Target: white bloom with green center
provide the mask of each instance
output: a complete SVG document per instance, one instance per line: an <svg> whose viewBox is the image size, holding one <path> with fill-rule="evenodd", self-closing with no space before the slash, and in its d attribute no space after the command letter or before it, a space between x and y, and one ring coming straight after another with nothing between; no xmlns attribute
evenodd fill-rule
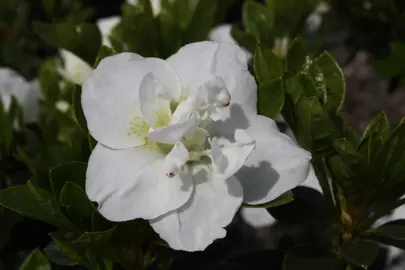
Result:
<svg viewBox="0 0 405 270"><path fill-rule="evenodd" d="M156 232L174 249L190 251L203 250L216 239L225 237L225 228L231 221L242 203L259 204L272 200L305 180L309 170L310 154L296 145L291 139L279 132L273 120L256 114L257 87L254 79L247 69L247 57L239 47L228 43L200 42L187 45L166 60L154 58L144 58L134 53L125 53L105 58L83 83L82 105L90 133L98 142L89 160L86 179L86 191L90 199L97 202L101 214L111 221L124 221L139 218L147 219Z"/></svg>

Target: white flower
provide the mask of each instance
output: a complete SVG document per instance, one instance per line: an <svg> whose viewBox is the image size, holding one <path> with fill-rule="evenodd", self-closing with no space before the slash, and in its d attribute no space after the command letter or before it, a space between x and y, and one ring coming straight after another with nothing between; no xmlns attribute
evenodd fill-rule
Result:
<svg viewBox="0 0 405 270"><path fill-rule="evenodd" d="M279 132L273 120L258 115L256 110L257 92L255 81L247 68L247 58L239 47L228 43L200 42L187 45L166 60L154 58L144 58L136 54L125 53L105 58L83 84L82 105L90 133L98 142L89 160L86 179L86 192L91 200L98 202L100 213L109 220L122 221L140 218L147 219L156 232L174 249L192 251L203 250L216 239L224 237L226 233L224 229L232 220L241 203L258 204L270 201L304 181L308 176L310 154L296 145L291 139Z"/></svg>
<svg viewBox="0 0 405 270"><path fill-rule="evenodd" d="M109 37L113 29L117 26L120 21L120 17L118 16L111 16L113 17L102 18L98 20L96 22L101 34L102 38L102 44L109 47L112 47L110 42Z"/></svg>
<svg viewBox="0 0 405 270"><path fill-rule="evenodd" d="M322 23L322 16L330 10L329 5L325 2L320 2L320 3L314 12L311 13L308 17L306 21L306 27L308 32L311 33L315 32L318 30Z"/></svg>
<svg viewBox="0 0 405 270"><path fill-rule="evenodd" d="M12 98L13 96L22 107L24 115L25 122L35 122L37 117L37 103L40 96L40 89L39 84L37 80L31 82L27 82L24 78L15 71L11 69L7 68L0 68L0 95L5 111L9 111L11 104Z"/></svg>
<svg viewBox="0 0 405 270"><path fill-rule="evenodd" d="M60 48L60 55L63 61L63 65L57 68L58 73L67 81L75 84L82 85L84 80L89 74L92 70L91 66L83 60L74 54L69 51Z"/></svg>

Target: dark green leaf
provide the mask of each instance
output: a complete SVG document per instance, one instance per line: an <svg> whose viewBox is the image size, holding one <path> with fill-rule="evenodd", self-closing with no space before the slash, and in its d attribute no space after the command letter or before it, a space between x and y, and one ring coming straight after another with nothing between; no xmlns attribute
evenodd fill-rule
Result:
<svg viewBox="0 0 405 270"><path fill-rule="evenodd" d="M303 94L307 97L319 97L319 93L320 94L315 83L315 82L309 74L305 73L302 73L298 75L298 78L303 90Z"/></svg>
<svg viewBox="0 0 405 270"><path fill-rule="evenodd" d="M87 232L80 236L77 240L73 241L73 245L80 247L94 247L101 246L107 244L110 239L114 233L116 229L116 227L114 227L106 231L98 232Z"/></svg>
<svg viewBox="0 0 405 270"><path fill-rule="evenodd" d="M81 24L77 25L72 23L61 23L51 24L39 22L33 22L36 33L45 41L57 47L63 48L70 51L85 61L91 66L95 61L101 45L101 35L97 25L91 24Z"/></svg>
<svg viewBox="0 0 405 270"><path fill-rule="evenodd" d="M343 243L340 249L340 254L347 260L351 263L359 267L366 269L374 262L377 257L378 253L378 244L373 242L361 239L354 239L354 240Z"/></svg>
<svg viewBox="0 0 405 270"><path fill-rule="evenodd" d="M244 207L249 208L269 208L276 207L287 204L293 201L294 200L294 196L293 192L289 191L288 191L272 201L263 204L255 205L244 204Z"/></svg>
<svg viewBox="0 0 405 270"><path fill-rule="evenodd" d="M75 230L75 226L69 222L69 220L61 213L56 199L46 191L42 189L33 186L30 181L25 185L11 187L0 191L0 204L22 215L46 222L62 228L67 228L71 230Z"/></svg>
<svg viewBox="0 0 405 270"><path fill-rule="evenodd" d="M273 26L274 17L273 10L262 4L248 1L244 5L242 11L242 21L245 28L246 32L254 36L257 41L261 41L265 43L269 41L272 26Z"/></svg>
<svg viewBox="0 0 405 270"><path fill-rule="evenodd" d="M72 244L61 235L58 233L51 233L49 234L55 242L61 252L68 255L72 260L84 266L85 266L89 269L91 269L91 266L90 266L87 258L83 251L84 250L79 250Z"/></svg>
<svg viewBox="0 0 405 270"><path fill-rule="evenodd" d="M73 90L73 95L72 99L73 105L73 110L75 118L76 121L83 131L88 132L87 123L84 114L81 104L81 99L82 89L79 87L81 86L75 86Z"/></svg>
<svg viewBox="0 0 405 270"><path fill-rule="evenodd" d="M339 263L339 259L337 255L333 252L327 248L323 247L305 246L299 246L293 248L286 254L283 265L283 270L298 270L333 269L337 269Z"/></svg>
<svg viewBox="0 0 405 270"><path fill-rule="evenodd" d="M405 223L399 223L394 221L385 224L375 229L369 231L369 233L374 234L385 237L397 240L405 240Z"/></svg>
<svg viewBox="0 0 405 270"><path fill-rule="evenodd" d="M266 83L259 86L258 95L258 107L259 113L270 118L275 119L280 113L283 107L284 103L284 92L283 83L282 79L276 79L269 83Z"/></svg>
<svg viewBox="0 0 405 270"><path fill-rule="evenodd" d="M255 52L253 60L253 65L255 74L260 84L264 84L264 83L273 81L273 80L282 76L283 74L283 66L282 60L275 55L272 50L258 46Z"/></svg>
<svg viewBox="0 0 405 270"><path fill-rule="evenodd" d="M210 30L214 25L214 17L216 5L216 1L212 0L207 0L203 1L198 1L198 2L190 22L184 34L184 42L185 44L193 42L201 41L206 39Z"/></svg>
<svg viewBox="0 0 405 270"><path fill-rule="evenodd" d="M50 176L52 189L54 194L56 198L59 198L61 193L62 189L67 182L71 182L75 184L84 189L85 185L85 177L87 168L87 164L79 162L70 162L72 163L67 163L56 167L50 170L49 174Z"/></svg>
<svg viewBox="0 0 405 270"><path fill-rule="evenodd" d="M322 78L318 78L319 80L323 80L327 87L327 98L329 106L333 108L335 112L339 112L340 109L343 103L346 89L345 84L344 76L342 71L336 62L333 58L328 52L325 52L319 56L315 61L315 65L318 66L322 73Z"/></svg>
<svg viewBox="0 0 405 270"><path fill-rule="evenodd" d="M78 265L78 262L72 260L69 256L69 255L61 251L61 250L54 240L48 244L46 248L44 248L44 252L48 259L53 262L59 265L66 266L71 266Z"/></svg>
<svg viewBox="0 0 405 270"><path fill-rule="evenodd" d="M304 93L304 89L300 82L300 81L296 75L292 75L294 74L288 72L286 76L285 75L286 87L286 92L290 93L293 101L295 104L300 97Z"/></svg>
<svg viewBox="0 0 405 270"><path fill-rule="evenodd" d="M93 207L86 194L84 190L78 185L71 182L66 182L61 191L60 196L59 203L67 209L68 213L71 213L73 217L81 219L86 218L91 219L93 211Z"/></svg>
<svg viewBox="0 0 405 270"><path fill-rule="evenodd" d="M247 49L248 51L253 53L255 50L256 46L256 42L255 38L251 35L241 30L236 26L233 26L231 32L232 37L236 40L239 45Z"/></svg>
<svg viewBox="0 0 405 270"><path fill-rule="evenodd" d="M362 140L366 139L366 138L375 133L376 133L380 134L383 138L387 139L389 135L390 130L388 120L386 115L385 112L381 112L375 116L370 122L366 128L362 136Z"/></svg>
<svg viewBox="0 0 405 270"><path fill-rule="evenodd" d="M24 261L20 268L20 270L51 270L51 266L48 260L47 259L40 250L36 249L35 248L28 256Z"/></svg>
<svg viewBox="0 0 405 270"><path fill-rule="evenodd" d="M287 54L286 60L287 62L287 70L295 74L302 70L306 70L309 66L309 59L307 54L308 54L306 47L305 42L302 38L295 38L291 43L288 49Z"/></svg>

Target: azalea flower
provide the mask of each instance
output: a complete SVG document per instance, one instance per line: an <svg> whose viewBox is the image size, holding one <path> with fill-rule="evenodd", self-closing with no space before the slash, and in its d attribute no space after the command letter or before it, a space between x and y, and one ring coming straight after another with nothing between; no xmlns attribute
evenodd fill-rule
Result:
<svg viewBox="0 0 405 270"><path fill-rule="evenodd" d="M322 1L323 2L320 2L315 11L311 13L308 17L306 21L306 28L309 33L313 33L317 31L320 27L322 25L323 15L329 12L330 8L328 4L326 2Z"/></svg>
<svg viewBox="0 0 405 270"><path fill-rule="evenodd" d="M8 68L2 67L0 70L0 97L5 111L9 111L13 96L22 107L24 116L24 121L30 123L35 122L37 117L37 103L40 96L40 89L38 81L36 80L28 82L20 75L15 71Z"/></svg>
<svg viewBox="0 0 405 270"><path fill-rule="evenodd" d="M103 59L99 65L88 77L83 84L82 105L90 133L98 142L90 157L86 177L86 193L91 200L97 202L99 212L107 219L118 222L140 218L148 220L153 228L173 249L191 251L203 250L216 239L223 238L226 234L225 228L231 221L242 203L259 204L270 201L303 182L308 177L311 154L297 146L289 137L279 132L273 120L256 114L257 88L254 78L248 71L246 54L238 47L229 43L199 42L186 45L168 59L146 58L133 53L123 53Z"/></svg>

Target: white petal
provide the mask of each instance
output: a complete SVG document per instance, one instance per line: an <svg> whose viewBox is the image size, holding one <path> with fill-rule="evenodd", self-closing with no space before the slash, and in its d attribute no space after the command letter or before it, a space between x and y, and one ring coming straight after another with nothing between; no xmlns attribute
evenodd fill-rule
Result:
<svg viewBox="0 0 405 270"><path fill-rule="evenodd" d="M170 211L178 208L188 201L191 195L193 188L191 176L186 173L181 172L170 178L165 175L164 157L161 153L145 148L133 148L122 150L112 150L101 145L97 144L90 157L86 175L86 192L90 200L98 202L100 213L109 220L116 221L124 221L139 218L150 219L155 218Z"/></svg>
<svg viewBox="0 0 405 270"><path fill-rule="evenodd" d="M256 113L257 93L257 88L255 80L248 70L246 55L241 48L230 43L222 43L206 41L189 44L181 48L178 52L167 59L167 60L177 72L179 76L186 95L191 95L197 92L199 87L205 83L211 80L213 76L217 76L221 78L225 84L231 96L231 103L240 104L244 110L248 110L252 113Z"/></svg>
<svg viewBox="0 0 405 270"><path fill-rule="evenodd" d="M154 141L169 144L173 144L181 140L185 137L188 138L194 134L200 122L197 118L196 114L193 114L190 118L177 122L179 123L170 124L166 126L161 128L157 128L149 132L148 137Z"/></svg>
<svg viewBox="0 0 405 270"><path fill-rule="evenodd" d="M189 155L188 151L185 147L182 142L176 142L176 143L169 154L165 157L166 175L170 177L172 177L178 173L186 163L188 161L188 157Z"/></svg>
<svg viewBox="0 0 405 270"><path fill-rule="evenodd" d="M170 247L177 250L194 251L201 251L211 244L214 240L225 237L226 233L225 227L230 223L241 204L243 195L241 187L237 180L232 177L226 180L222 179L211 179L211 170L205 165L198 165L193 168L193 177L195 185L194 193L188 202L183 206L177 210L151 221L152 228L168 243Z"/></svg>
<svg viewBox="0 0 405 270"><path fill-rule="evenodd" d="M156 127L165 126L171 121L171 117L170 100L165 100L159 96L160 92L166 92L166 90L160 90L165 87L158 82L157 82L152 73L148 73L142 80L140 86L139 98L141 110L142 113L145 118L150 126L154 128Z"/></svg>
<svg viewBox="0 0 405 270"><path fill-rule="evenodd" d="M103 59L95 71L91 73L83 85L82 102L83 109L89 130L93 137L98 141L111 148L119 149L141 145L145 143L145 137L148 131L148 126L140 110L140 102L139 98L140 86L142 80L146 74L152 73L154 78L158 80L169 89L180 89L180 85L176 74L166 62L160 59L152 58L143 58L136 54L124 53Z"/></svg>
<svg viewBox="0 0 405 270"><path fill-rule="evenodd" d="M138 0L127 0L127 3L134 5L137 5L138 4Z"/></svg>
<svg viewBox="0 0 405 270"><path fill-rule="evenodd" d="M114 27L119 23L121 17L115 16L112 17L104 18L98 20L97 22L97 26L99 27L102 37L102 44L106 46L111 47L111 44L109 40L109 37Z"/></svg>
<svg viewBox="0 0 405 270"><path fill-rule="evenodd" d="M272 226L276 221L269 213L266 208L254 208L242 207L240 212L241 214L242 219L249 225L254 228L263 228Z"/></svg>
<svg viewBox="0 0 405 270"><path fill-rule="evenodd" d="M15 71L11 69L7 68L0 68L0 96L5 110L8 111L11 105L12 95L22 107L24 114L24 118L26 122L35 122L37 114L37 103L40 96L40 87L38 81L28 82L20 75Z"/></svg>
<svg viewBox="0 0 405 270"><path fill-rule="evenodd" d="M237 141L237 136L235 136L236 142L232 143L224 138L219 139L214 137L211 141L212 157L212 162L214 170L214 178L221 178L226 179L231 176L235 174L245 163L251 153L255 147L255 143L251 141L249 143Z"/></svg>
<svg viewBox="0 0 405 270"><path fill-rule="evenodd" d="M231 24L223 24L218 26L217 26L212 29L209 34L209 39L214 41L221 42L227 42L236 45L238 45L236 41L234 39L231 34L232 26ZM252 55L247 49L241 48L244 52L246 55L246 59L250 60L249 59L253 56Z"/></svg>
<svg viewBox="0 0 405 270"><path fill-rule="evenodd" d="M60 51L60 55L63 61L63 66L57 69L58 72L65 80L75 84L82 85L84 81L91 72L93 68L87 63L77 56L69 51L62 49Z"/></svg>
<svg viewBox="0 0 405 270"><path fill-rule="evenodd" d="M160 13L161 9L161 0L150 0L151 2L152 10L154 15L156 16Z"/></svg>
<svg viewBox="0 0 405 270"><path fill-rule="evenodd" d="M244 202L251 204L260 204L268 202L275 199L282 194L291 189L299 185L305 180L309 174L311 154L298 146L287 136L279 132L274 131L271 127L274 122L268 118L261 116L257 116L256 120L252 123L252 127L248 130L248 134L256 141L256 148L249 157L245 165L235 176L240 180L244 190Z"/></svg>

